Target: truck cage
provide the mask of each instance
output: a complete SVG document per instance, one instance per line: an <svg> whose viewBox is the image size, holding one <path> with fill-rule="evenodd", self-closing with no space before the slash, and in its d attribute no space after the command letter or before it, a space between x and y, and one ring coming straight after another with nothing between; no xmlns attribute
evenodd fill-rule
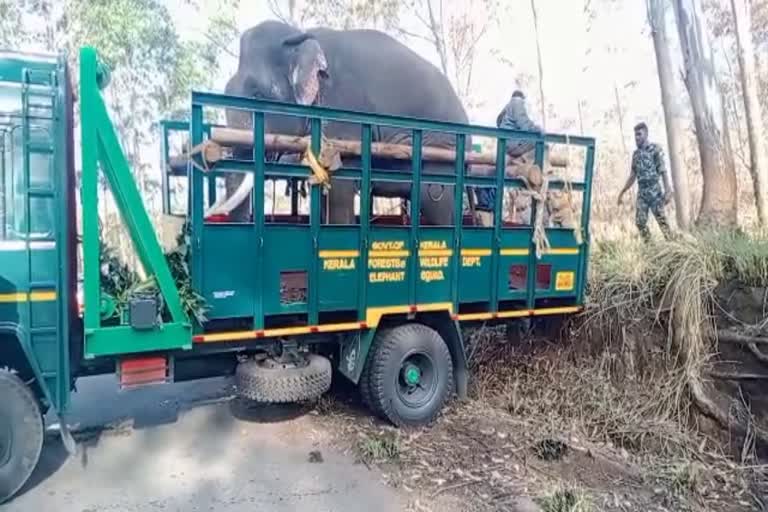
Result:
<svg viewBox="0 0 768 512"><path fill-rule="evenodd" d="M193 339L199 343L242 340L299 334L375 328L383 315L446 310L454 320L493 320L577 312L583 303L589 244L589 210L595 146L594 138L502 130L492 128L304 106L203 92L192 92L191 122L162 121L163 211L170 215L170 177L187 177L193 284L212 306L209 325L198 328ZM410 211L419 211L421 185L426 183L452 186L455 199L454 226L424 226L417 215L412 215L407 226L378 226L371 220L371 194L361 194L357 225L329 225L321 217L322 188L311 186L308 224L295 224L266 216L264 185L267 180L309 179L313 172L305 165L272 162L265 159L265 115L295 116L309 119L312 152L320 154L323 122L353 123L360 126L361 167L344 167L332 173L334 178L359 180L361 191L370 190L373 180L411 184ZM541 166L546 144L568 144L586 148L582 181L549 180L549 190L568 189L584 195L580 219L581 241L570 228L546 228L551 247L539 260L535 253L533 226L506 226L498 213L492 228L463 225L464 187L526 188L524 180L504 176L506 141L523 139L536 142L536 163ZM216 125L204 122L208 109L234 109L247 111L252 118L252 159L226 158L210 163L199 153L181 173L171 165L170 138L176 132L188 133L190 148L208 140ZM251 199L252 219L239 223L204 218L205 207L216 202L217 180L232 172L255 174ZM411 172L384 170L372 167L373 132L382 125L411 131L413 144ZM445 132L457 137L453 175L422 172L421 142L424 132ZM497 141L496 174L490 177L467 176L464 156L470 136L491 137ZM306 301L281 302L280 291L298 276L306 283ZM223 320L238 318L245 328L222 330ZM495 213L503 210L503 193L496 194ZM541 202L533 200L532 208L542 208ZM386 267L395 272L379 272Z"/></svg>

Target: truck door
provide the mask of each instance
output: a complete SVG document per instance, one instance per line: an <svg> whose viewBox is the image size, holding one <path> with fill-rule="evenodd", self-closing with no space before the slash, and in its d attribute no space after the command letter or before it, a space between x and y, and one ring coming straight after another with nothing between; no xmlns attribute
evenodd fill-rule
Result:
<svg viewBox="0 0 768 512"><path fill-rule="evenodd" d="M4 71L0 85L0 118L2 126L2 184L0 198L0 321L6 335L13 331L29 368L40 384L40 392L57 409L65 408L69 390L69 343L61 299L66 270L65 265L66 240L59 240L59 234L67 219L64 197L67 191L59 186L66 183L66 117L59 81L64 75L60 59L21 55L15 56L1 55L0 68Z"/></svg>

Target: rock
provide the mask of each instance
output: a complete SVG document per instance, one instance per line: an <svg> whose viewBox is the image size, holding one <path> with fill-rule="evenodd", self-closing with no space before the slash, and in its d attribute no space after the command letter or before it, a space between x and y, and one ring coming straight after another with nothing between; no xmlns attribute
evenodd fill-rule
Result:
<svg viewBox="0 0 768 512"><path fill-rule="evenodd" d="M542 512L542 510L531 498L525 497L517 497L512 503L511 512Z"/></svg>

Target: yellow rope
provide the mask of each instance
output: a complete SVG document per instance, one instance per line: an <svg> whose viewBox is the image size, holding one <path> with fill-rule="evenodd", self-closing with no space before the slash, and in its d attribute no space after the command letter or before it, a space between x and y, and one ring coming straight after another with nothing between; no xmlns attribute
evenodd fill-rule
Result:
<svg viewBox="0 0 768 512"><path fill-rule="evenodd" d="M310 184L323 186L326 190L331 188L330 179L330 175L326 168L322 166L310 148L308 147L304 154L302 161L302 163L310 167L313 174L309 179Z"/></svg>

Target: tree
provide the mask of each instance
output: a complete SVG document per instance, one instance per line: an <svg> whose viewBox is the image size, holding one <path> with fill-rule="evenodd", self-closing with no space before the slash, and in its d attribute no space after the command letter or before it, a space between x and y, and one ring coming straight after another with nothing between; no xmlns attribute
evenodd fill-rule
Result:
<svg viewBox="0 0 768 512"><path fill-rule="evenodd" d="M690 218L689 209L689 189L686 171L681 161L683 150L682 143L683 133L680 121L674 82L674 72L667 34L666 0L647 0L648 17L656 58L660 88L666 128L670 168L674 189L677 222L679 227L684 229L688 227Z"/></svg>
<svg viewBox="0 0 768 512"><path fill-rule="evenodd" d="M535 0L530 0L536 45L538 72L538 80L540 100L541 118L541 125L543 130L546 130L546 101L544 92L543 63L540 39L538 15L536 8L536 4Z"/></svg>
<svg viewBox="0 0 768 512"><path fill-rule="evenodd" d="M429 44L436 54L443 74L450 80L463 103L469 107L472 102L472 84L474 76L474 62L481 41L487 33L498 7L498 0L468 0L448 3L441 0L409 0L403 2L405 8L418 23L413 28L400 21L396 31L412 40L420 40Z"/></svg>
<svg viewBox="0 0 768 512"><path fill-rule="evenodd" d="M768 165L764 137L763 114L758 95L755 67L755 58L751 32L752 21L750 5L747 0L731 0L731 5L733 12L741 84L742 88L750 154L750 173L752 178L758 217L761 226L765 226L768 213L768 199L766 195L766 186L768 186Z"/></svg>
<svg viewBox="0 0 768 512"><path fill-rule="evenodd" d="M723 99L717 77L708 35L705 30L701 9L700 0L675 0L674 5L685 70L684 80L692 105L703 179L702 203L697 223L703 226L735 226L737 222L737 186L734 162Z"/></svg>

